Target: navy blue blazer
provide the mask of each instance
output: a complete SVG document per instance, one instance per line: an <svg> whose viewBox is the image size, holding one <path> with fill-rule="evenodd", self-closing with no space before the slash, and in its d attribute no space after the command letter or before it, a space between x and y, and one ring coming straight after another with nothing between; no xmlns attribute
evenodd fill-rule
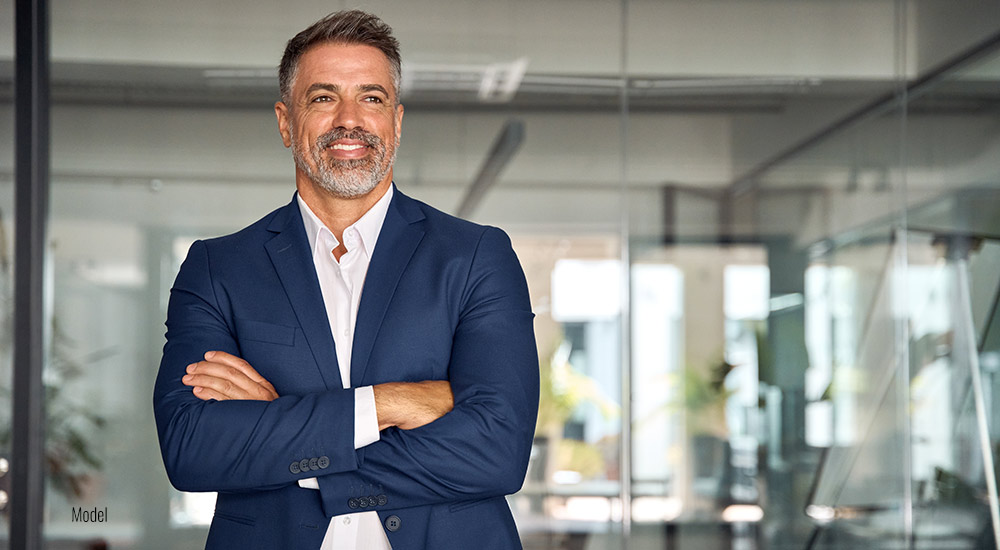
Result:
<svg viewBox="0 0 1000 550"><path fill-rule="evenodd" d="M436 421L413 430L386 429L377 443L354 450L354 390L342 388L334 345L300 212L295 200L238 233L193 244L171 290L164 350L152 400L162 455L170 481L179 490L220 492L206 548L318 549L331 516L358 511L377 510L394 550L513 549L521 547L505 496L522 486L534 430L538 401L538 366L526 280L507 236L501 230L457 219L395 191L366 276L356 321L350 378L353 387L396 381L450 380L455 408ZM274 386L280 397L273 401L201 401L181 381L185 368L213 349L243 357ZM298 479L318 477L320 491L299 488Z"/></svg>

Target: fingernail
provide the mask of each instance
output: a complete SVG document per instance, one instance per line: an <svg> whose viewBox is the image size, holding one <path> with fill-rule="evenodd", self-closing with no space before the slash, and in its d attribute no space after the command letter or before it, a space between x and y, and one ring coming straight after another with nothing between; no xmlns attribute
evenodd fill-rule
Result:
<svg viewBox="0 0 1000 550"><path fill-rule="evenodd" d="M191 381L192 377L191 375L186 375L182 377L182 382L183 382L187 383Z"/></svg>
<svg viewBox="0 0 1000 550"><path fill-rule="evenodd" d="M195 387L194 389L193 387L193 392L196 393L200 394L203 390L203 388L201 387Z"/></svg>
<svg viewBox="0 0 1000 550"><path fill-rule="evenodd" d="M186 372L189 373L193 373L196 369L197 368L196 364L189 364L186 368Z"/></svg>
<svg viewBox="0 0 1000 550"><path fill-rule="evenodd" d="M207 359L211 359L215 354L217 352L213 351L210 351L206 352L204 357Z"/></svg>

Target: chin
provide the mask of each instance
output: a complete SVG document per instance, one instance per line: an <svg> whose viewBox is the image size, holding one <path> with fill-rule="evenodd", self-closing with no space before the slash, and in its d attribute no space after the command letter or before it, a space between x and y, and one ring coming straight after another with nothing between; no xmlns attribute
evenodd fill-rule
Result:
<svg viewBox="0 0 1000 550"><path fill-rule="evenodd" d="M329 182L318 182L314 181L319 187L328 193L338 198L347 199L356 199L368 195L378 187L378 183L371 185L350 185L332 184Z"/></svg>

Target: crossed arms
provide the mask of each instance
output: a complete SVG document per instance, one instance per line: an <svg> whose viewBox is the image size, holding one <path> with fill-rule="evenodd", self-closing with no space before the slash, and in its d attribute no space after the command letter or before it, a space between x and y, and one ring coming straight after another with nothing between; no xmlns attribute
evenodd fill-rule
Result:
<svg viewBox="0 0 1000 550"><path fill-rule="evenodd" d="M221 287L211 275L227 268L212 263L212 242L194 244L172 290L168 314L167 342L154 393L154 406L161 448L168 475L178 489L197 491L254 491L291 485L303 478L318 477L325 515L331 516L351 511L347 505L352 487L384 486L394 508L451 502L514 493L522 483L533 434L538 395L538 374L531 315L524 278L505 234L495 229L485 229L458 297L446 380L376 384L374 388L381 440L357 450L353 446L354 389L281 393L258 370L260 366L243 361L233 329L234 290ZM299 458L327 456L329 465L320 472L291 473L288 465Z"/></svg>
<svg viewBox="0 0 1000 550"><path fill-rule="evenodd" d="M218 351L208 351L202 361L188 365L182 381L186 386L191 386L195 396L205 401L246 400L273 401L278 395L272 384L262 376L245 360L229 353ZM377 384L373 388L380 431L393 426L406 430L417 428L435 420L452 410L454 404L450 384L442 380L428 380L419 382L396 382Z"/></svg>

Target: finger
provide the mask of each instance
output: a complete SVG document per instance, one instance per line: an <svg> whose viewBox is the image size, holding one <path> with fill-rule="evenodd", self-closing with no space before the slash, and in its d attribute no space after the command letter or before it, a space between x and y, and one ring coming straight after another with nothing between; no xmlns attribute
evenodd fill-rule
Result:
<svg viewBox="0 0 1000 550"><path fill-rule="evenodd" d="M206 361L222 363L238 370L248 377L249 379L259 383L268 381L262 376L245 360L237 356L221 351L210 351L205 354Z"/></svg>
<svg viewBox="0 0 1000 550"><path fill-rule="evenodd" d="M203 361L188 366L187 371L188 375L198 376L199 375L212 377L229 383L243 389L245 391L250 391L257 384L251 380L241 371L227 364L208 361Z"/></svg>
<svg viewBox="0 0 1000 550"><path fill-rule="evenodd" d="M216 364L207 364L203 362L195 365L197 370L182 377L182 381L185 385L209 388L229 399L246 399L272 401L279 396L270 384L259 384L247 379L243 373L234 370L227 366Z"/></svg>
<svg viewBox="0 0 1000 550"><path fill-rule="evenodd" d="M209 388L197 386L193 388L194 395L198 398L207 401L213 399L219 401L229 400L230 398Z"/></svg>
<svg viewBox="0 0 1000 550"><path fill-rule="evenodd" d="M255 370L246 360L234 355L219 351L211 351L206 353L207 362L221 363L235 369L254 384L245 384L242 378L234 377L233 380L251 393L260 396L254 398L271 399L276 399L278 395L272 384Z"/></svg>
<svg viewBox="0 0 1000 550"><path fill-rule="evenodd" d="M212 390L216 394L220 395L227 399L246 399L251 398L251 394L247 390L232 382L231 380L205 374L194 374L192 375L187 375L182 379L185 385Z"/></svg>
<svg viewBox="0 0 1000 550"><path fill-rule="evenodd" d="M260 385L252 380L242 371L228 364L211 361L202 361L188 366L187 374L211 376L230 383L236 387L237 395L255 395ZM227 388L220 388L217 381L212 387L221 391L227 391Z"/></svg>

